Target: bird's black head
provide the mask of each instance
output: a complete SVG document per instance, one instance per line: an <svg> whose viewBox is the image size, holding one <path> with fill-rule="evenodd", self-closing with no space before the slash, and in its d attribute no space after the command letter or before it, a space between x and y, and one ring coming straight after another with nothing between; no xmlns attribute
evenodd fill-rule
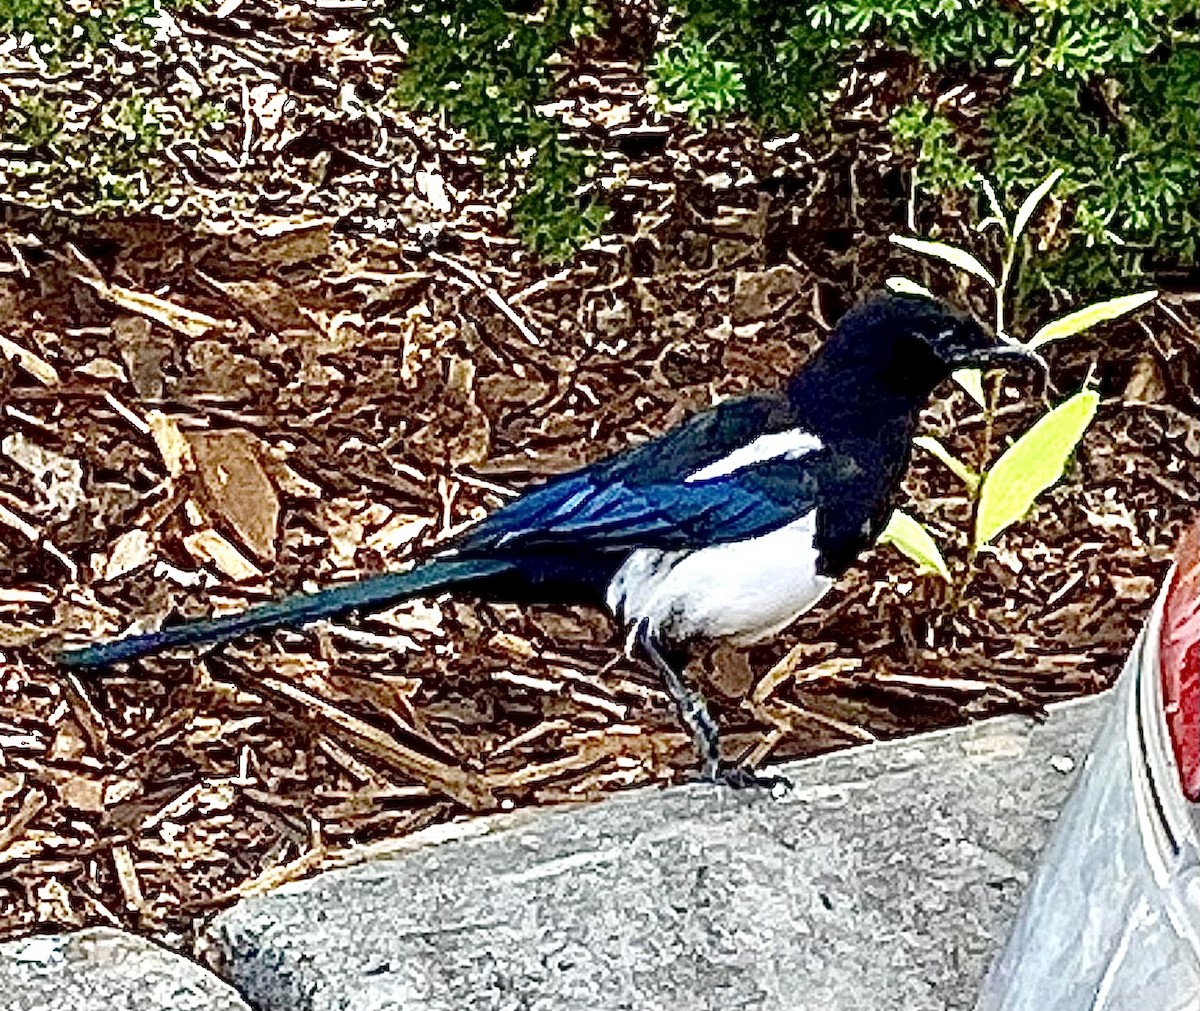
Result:
<svg viewBox="0 0 1200 1011"><path fill-rule="evenodd" d="M1038 356L988 335L978 322L933 298L887 292L873 296L841 317L835 332L794 381L790 392L794 403L818 424L820 414L836 415L841 426L851 425L865 433L890 418L915 416L937 385L958 369L1038 364Z"/></svg>
<svg viewBox="0 0 1200 1011"><path fill-rule="evenodd" d="M928 396L935 384L957 369L1000 367L1016 363L1028 364L1035 358L1029 352L987 334L976 320L933 298L889 292L873 296L846 314L839 322L833 342L842 341L889 363L889 369L920 383L922 389L913 391Z"/></svg>

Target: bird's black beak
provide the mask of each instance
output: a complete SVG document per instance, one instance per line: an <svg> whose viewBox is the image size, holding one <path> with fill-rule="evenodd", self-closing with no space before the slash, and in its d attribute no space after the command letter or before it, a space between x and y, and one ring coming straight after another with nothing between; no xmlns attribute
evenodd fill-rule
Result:
<svg viewBox="0 0 1200 1011"><path fill-rule="evenodd" d="M1048 372L1048 366L1044 358L1035 351L1018 345L1006 344L1000 344L990 347L965 351L954 357L950 364L954 370L974 368L986 369L1019 366L1037 369L1044 377Z"/></svg>

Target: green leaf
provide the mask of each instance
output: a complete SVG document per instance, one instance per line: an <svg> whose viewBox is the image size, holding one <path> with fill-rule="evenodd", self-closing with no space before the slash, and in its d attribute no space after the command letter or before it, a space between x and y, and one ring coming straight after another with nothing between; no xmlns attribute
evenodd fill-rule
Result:
<svg viewBox="0 0 1200 1011"><path fill-rule="evenodd" d="M914 444L928 452L964 482L972 493L976 492L981 479L979 474L965 464L955 456L936 438L929 436L920 436L913 439Z"/></svg>
<svg viewBox="0 0 1200 1011"><path fill-rule="evenodd" d="M1063 174L1063 169L1055 169L1044 181L1027 196L1018 211L1014 220L1012 238L1013 244L1017 242L1038 206Z"/></svg>
<svg viewBox="0 0 1200 1011"><path fill-rule="evenodd" d="M1066 338L1086 330L1099 323L1119 317L1135 310L1157 298L1159 293L1152 290L1113 299L1091 305L1053 321L1039 329L1026 346L1032 350L1049 342Z"/></svg>
<svg viewBox="0 0 1200 1011"><path fill-rule="evenodd" d="M977 512L974 545L975 552L1008 527L1025 516L1041 493L1060 479L1067 462L1095 415L1100 395L1093 389L1086 387L1045 414L1008 449L984 476Z"/></svg>
<svg viewBox="0 0 1200 1011"><path fill-rule="evenodd" d="M889 239L895 244L921 254L939 259L976 276L988 283L992 288L996 287L997 282L989 270L972 254L958 247L945 243L918 239L892 234Z"/></svg>
<svg viewBox="0 0 1200 1011"><path fill-rule="evenodd" d="M903 295L923 296L931 299L935 298L932 292L912 279L902 276L890 276L884 282L886 287L893 292Z"/></svg>
<svg viewBox="0 0 1200 1011"><path fill-rule="evenodd" d="M960 369L952 373L952 377L972 398L981 408L986 409L986 401L982 384L982 371L978 369Z"/></svg>
<svg viewBox="0 0 1200 1011"><path fill-rule="evenodd" d="M918 572L936 574L951 583L951 576L947 565L935 541L923 525L904 511L897 509L892 514L886 527L878 539L877 544L890 544L918 565Z"/></svg>

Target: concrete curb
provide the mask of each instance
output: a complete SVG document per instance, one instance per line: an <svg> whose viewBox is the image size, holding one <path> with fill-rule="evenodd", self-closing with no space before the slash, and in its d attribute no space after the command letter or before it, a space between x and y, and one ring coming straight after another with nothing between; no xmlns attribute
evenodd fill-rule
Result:
<svg viewBox="0 0 1200 1011"><path fill-rule="evenodd" d="M1056 705L1043 725L1016 716L829 755L785 767L796 788L785 798L704 787L635 791L594 806L528 813L469 828L462 838L323 874L239 905L215 918L205 938L225 974L259 1011L411 1011L607 1009L786 1009L790 1011L937 1011L970 1007L989 961L1001 947L1031 870L1105 707L1105 698Z"/></svg>
<svg viewBox="0 0 1200 1011"><path fill-rule="evenodd" d="M251 1011L232 988L194 962L139 937L104 927L67 934L38 936L0 945L0 1007L5 1011Z"/></svg>

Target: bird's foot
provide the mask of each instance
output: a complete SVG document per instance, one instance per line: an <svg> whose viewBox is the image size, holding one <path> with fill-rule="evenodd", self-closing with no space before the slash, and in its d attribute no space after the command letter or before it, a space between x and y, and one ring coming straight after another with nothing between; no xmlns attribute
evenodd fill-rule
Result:
<svg viewBox="0 0 1200 1011"><path fill-rule="evenodd" d="M727 787L735 790L756 789L767 790L774 796L780 797L785 795L792 789L792 783L786 777L772 774L763 774L741 765L723 764L701 770L698 776L699 781Z"/></svg>

